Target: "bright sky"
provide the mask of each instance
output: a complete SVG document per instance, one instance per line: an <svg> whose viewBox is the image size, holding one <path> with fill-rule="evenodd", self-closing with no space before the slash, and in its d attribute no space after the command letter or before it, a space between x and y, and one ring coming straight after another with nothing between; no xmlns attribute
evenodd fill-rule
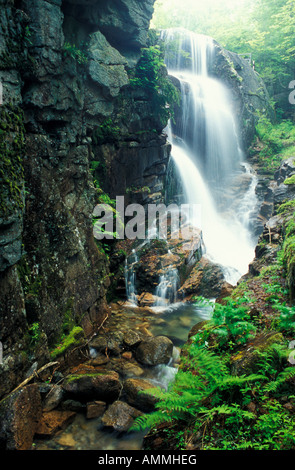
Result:
<svg viewBox="0 0 295 470"><path fill-rule="evenodd" d="M155 15L150 27L163 28L181 26L188 29L207 27L216 24L220 21L226 29L226 24L232 21L236 21L239 17L244 18L253 4L255 0L156 0L155 7Z"/></svg>

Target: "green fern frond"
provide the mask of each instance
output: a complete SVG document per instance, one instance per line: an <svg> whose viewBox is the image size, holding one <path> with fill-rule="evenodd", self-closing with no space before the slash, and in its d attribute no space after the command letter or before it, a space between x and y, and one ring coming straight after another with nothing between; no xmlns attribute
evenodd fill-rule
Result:
<svg viewBox="0 0 295 470"><path fill-rule="evenodd" d="M163 423L168 423L172 421L173 419L167 412L159 411L155 411L155 412L141 416L135 419L135 420L129 429L129 432L138 431L144 431L148 429L151 429L156 426Z"/></svg>
<svg viewBox="0 0 295 470"><path fill-rule="evenodd" d="M277 376L276 380L273 381L267 384L264 388L266 392L276 392L279 388L280 386L284 384L289 380L295 377L295 368L293 367L288 367L282 372Z"/></svg>

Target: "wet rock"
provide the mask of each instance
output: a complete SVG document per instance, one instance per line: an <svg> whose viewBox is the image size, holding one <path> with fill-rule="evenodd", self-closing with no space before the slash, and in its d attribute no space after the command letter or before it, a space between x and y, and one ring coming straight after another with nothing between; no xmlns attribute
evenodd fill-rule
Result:
<svg viewBox="0 0 295 470"><path fill-rule="evenodd" d="M132 362L128 362L122 366L122 370L121 372L122 374L125 378L130 377L140 377L144 374L144 370L137 364Z"/></svg>
<svg viewBox="0 0 295 470"><path fill-rule="evenodd" d="M278 184L279 185L285 181L285 179L295 174L295 157L291 157L286 160L282 162L279 169L276 172L274 176Z"/></svg>
<svg viewBox="0 0 295 470"><path fill-rule="evenodd" d="M123 358L127 360L131 360L132 358L132 353L131 351L127 351L123 353L122 354L122 358Z"/></svg>
<svg viewBox="0 0 295 470"><path fill-rule="evenodd" d="M150 307L154 305L155 301L156 300L154 295L150 293L147 293L143 292L138 298L138 305L141 307Z"/></svg>
<svg viewBox="0 0 295 470"><path fill-rule="evenodd" d="M184 283L179 291L179 296L183 297L186 300L190 301L193 295L201 295L208 298L219 297L225 282L224 274L220 266L215 264L203 257L193 268L189 276Z"/></svg>
<svg viewBox="0 0 295 470"><path fill-rule="evenodd" d="M137 360L141 363L145 365L153 366L161 364L168 364L172 357L173 351L173 345L172 341L168 338L164 336L158 336L149 338L141 342L136 351L135 355Z"/></svg>
<svg viewBox="0 0 295 470"><path fill-rule="evenodd" d="M109 44L105 37L98 31L92 35L89 47L89 54L90 58L89 69L89 74L94 82L108 90L111 96L117 96L122 86L127 85L129 81L125 67L127 63L126 59L115 49Z"/></svg>
<svg viewBox="0 0 295 470"><path fill-rule="evenodd" d="M120 331L116 331L106 334L100 335L93 339L90 343L90 347L95 349L98 353L103 354L106 356L113 355L118 356L122 352L123 346L123 339L124 333Z"/></svg>
<svg viewBox="0 0 295 470"><path fill-rule="evenodd" d="M144 412L149 412L153 410L157 401L157 398L151 394L143 393L157 388L154 384L145 379L131 378L124 381L123 388L126 398L127 402L132 406Z"/></svg>
<svg viewBox="0 0 295 470"><path fill-rule="evenodd" d="M87 419L90 419L97 418L101 416L105 413L106 407L107 406L105 402L101 401L95 401L93 402L87 403L87 411L86 415Z"/></svg>
<svg viewBox="0 0 295 470"><path fill-rule="evenodd" d="M80 401L74 400L69 399L64 401L63 401L60 408L65 411L84 412L86 408L86 404L84 403L78 402Z"/></svg>
<svg viewBox="0 0 295 470"><path fill-rule="evenodd" d="M49 390L43 403L43 410L46 411L50 411L58 407L62 400L64 395L64 391L62 387L63 386L56 385L52 385Z"/></svg>
<svg viewBox="0 0 295 470"><path fill-rule="evenodd" d="M110 406L102 418L102 424L107 427L113 428L116 431L121 432L125 432L129 430L135 419L143 414L138 410L137 410L126 403L121 401L116 401Z"/></svg>
<svg viewBox="0 0 295 470"><path fill-rule="evenodd" d="M133 330L129 330L125 332L123 339L124 343L128 348L132 348L136 347L140 343L142 339L142 335L141 335L137 332Z"/></svg>
<svg viewBox="0 0 295 470"><path fill-rule="evenodd" d="M41 399L37 383L32 385L29 385L13 393L0 402L0 420L1 424L0 433L0 445L1 449L12 450L29 450L32 445L37 426L42 414Z"/></svg>
<svg viewBox="0 0 295 470"><path fill-rule="evenodd" d="M94 349L98 352L102 353L106 353L105 352L108 346L108 344L106 336L102 335L100 335L90 341L89 346Z"/></svg>
<svg viewBox="0 0 295 470"><path fill-rule="evenodd" d="M226 301L225 300L226 298L230 296L234 288L232 285L226 282L222 286L219 297L216 300L216 302L221 304L224 305Z"/></svg>
<svg viewBox="0 0 295 470"><path fill-rule="evenodd" d="M60 436L57 441L59 445L67 447L74 448L75 447L77 443L72 434L64 434Z"/></svg>
<svg viewBox="0 0 295 470"><path fill-rule="evenodd" d="M277 204L281 204L287 199L295 199L295 184L284 184L287 178L289 178L295 174L295 157L290 157L290 158L282 162L281 166L275 174L275 178L277 185L273 190L274 198L274 202Z"/></svg>
<svg viewBox="0 0 295 470"><path fill-rule="evenodd" d="M68 425L72 423L75 417L76 413L71 411L64 411L52 410L54 411L44 412L40 420L36 429L36 437L48 438L51 437L59 431L64 430Z"/></svg>
<svg viewBox="0 0 295 470"><path fill-rule="evenodd" d="M119 375L113 371L105 371L107 372L92 373L88 374L72 375L68 376L63 384L63 388L67 394L73 398L84 401L88 401L92 399L105 401L107 402L111 402L115 400L119 397L121 390L121 384L119 380Z"/></svg>
<svg viewBox="0 0 295 470"><path fill-rule="evenodd" d="M99 366L106 365L109 361L110 360L108 356L101 354L99 354L94 357L94 358L89 361L89 364L92 366Z"/></svg>
<svg viewBox="0 0 295 470"><path fill-rule="evenodd" d="M203 327L204 326L209 322L205 320L206 321L202 321L197 324L193 326L189 332L188 337L189 340L195 336Z"/></svg>
<svg viewBox="0 0 295 470"><path fill-rule="evenodd" d="M135 267L136 275L136 286L139 297L140 306L151 306L157 299L150 294L148 296L147 292L154 292L159 284L161 276L165 274L168 279L170 273L177 273L177 284L181 285L185 280L191 271L193 265L202 258L202 239L200 230L190 227L184 227L177 232L171 231L171 221L167 216L167 239L163 239L151 240L148 245L144 245L138 252L138 257L139 261Z"/></svg>

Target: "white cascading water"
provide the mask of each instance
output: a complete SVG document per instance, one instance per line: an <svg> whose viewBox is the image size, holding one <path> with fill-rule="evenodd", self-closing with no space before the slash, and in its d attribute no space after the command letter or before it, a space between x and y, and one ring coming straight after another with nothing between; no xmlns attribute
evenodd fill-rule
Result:
<svg viewBox="0 0 295 470"><path fill-rule="evenodd" d="M124 272L126 292L127 298L130 303L134 305L137 305L136 281L135 269L135 265L138 263L138 259L137 254L135 250L132 250L132 252L128 259L126 257L125 263L125 267Z"/></svg>
<svg viewBox="0 0 295 470"><path fill-rule="evenodd" d="M244 164L234 117L231 111L229 91L219 81L208 76L208 69L214 54L214 44L213 39L184 30L174 29L164 31L162 37L167 47L166 64L170 75L175 77L180 84L182 113L175 124L169 124L168 137L172 145L172 156L181 179L187 204L200 204L202 212L202 232L208 258L223 266L227 282L235 285L241 276L247 272L249 263L253 259L255 243L249 230L249 218L253 208L257 203L255 192L256 178ZM241 170L242 164L253 179L240 205L230 217L224 218L216 207L219 195L226 191L229 179ZM187 50L192 58L189 69L187 67ZM175 56L175 39L179 45L179 51ZM174 44L170 52L168 44Z"/></svg>
<svg viewBox="0 0 295 470"><path fill-rule="evenodd" d="M179 277L178 270L170 266L166 272L160 276L160 281L156 289L156 294L155 292L156 300L154 306L157 307L165 307L169 303L175 303L177 299L177 292L179 288Z"/></svg>

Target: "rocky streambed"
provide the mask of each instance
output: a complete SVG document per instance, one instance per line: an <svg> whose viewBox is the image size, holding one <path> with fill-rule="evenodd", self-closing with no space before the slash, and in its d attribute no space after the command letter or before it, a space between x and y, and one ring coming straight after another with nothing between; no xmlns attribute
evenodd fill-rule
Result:
<svg viewBox="0 0 295 470"><path fill-rule="evenodd" d="M79 363L61 372L58 368L50 378L49 383L41 383L37 385L41 398L41 409L34 435L33 449L40 450L107 450L116 449L133 450L140 449L144 435L140 433L128 432L129 428L137 417L154 409L156 397L140 393L157 387L166 388L176 374L180 349L187 339L190 329L199 322L209 317L210 313L208 308L191 304L176 304L160 309L134 307L126 303L111 305L111 315L100 330L89 342L88 357Z"/></svg>

